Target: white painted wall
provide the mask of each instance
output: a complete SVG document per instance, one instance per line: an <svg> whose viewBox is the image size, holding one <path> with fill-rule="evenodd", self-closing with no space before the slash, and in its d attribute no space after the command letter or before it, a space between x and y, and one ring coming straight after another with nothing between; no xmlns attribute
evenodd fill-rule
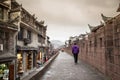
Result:
<svg viewBox="0 0 120 80"><path fill-rule="evenodd" d="M38 37L37 33L31 33L32 39L31 38L31 43L26 46L29 47L27 46L31 47L35 47L38 48L36 47L41 46L41 43L38 42ZM24 46L24 41L19 41L18 39L17 44L17 45L22 46Z"/></svg>
<svg viewBox="0 0 120 80"><path fill-rule="evenodd" d="M37 47L41 45L42 44L38 42L38 34L36 33L31 33L32 38L32 42L29 44L28 45L28 46L33 47Z"/></svg>

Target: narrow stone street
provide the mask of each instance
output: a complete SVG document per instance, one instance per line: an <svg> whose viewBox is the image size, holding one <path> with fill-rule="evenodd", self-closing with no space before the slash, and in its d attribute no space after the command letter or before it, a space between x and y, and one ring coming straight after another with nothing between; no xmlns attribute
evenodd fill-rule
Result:
<svg viewBox="0 0 120 80"><path fill-rule="evenodd" d="M72 56L68 54L65 52L60 52L60 54L59 54L51 65L46 72L39 80L106 80L104 76L100 73L94 70L90 66L86 64L81 61L78 62L78 64L75 64Z"/></svg>

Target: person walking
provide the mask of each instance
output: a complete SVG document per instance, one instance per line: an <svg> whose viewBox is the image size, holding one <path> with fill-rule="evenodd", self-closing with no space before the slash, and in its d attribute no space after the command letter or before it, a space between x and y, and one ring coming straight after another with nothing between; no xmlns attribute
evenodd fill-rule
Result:
<svg viewBox="0 0 120 80"><path fill-rule="evenodd" d="M74 62L77 63L78 61L79 48L79 47L75 42L74 45L72 47L72 51L74 58Z"/></svg>

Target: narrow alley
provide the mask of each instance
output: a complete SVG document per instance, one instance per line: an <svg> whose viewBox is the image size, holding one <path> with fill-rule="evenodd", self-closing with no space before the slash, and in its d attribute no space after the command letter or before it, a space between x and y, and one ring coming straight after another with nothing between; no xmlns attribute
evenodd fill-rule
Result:
<svg viewBox="0 0 120 80"><path fill-rule="evenodd" d="M68 54L65 52L60 52L60 54L59 54L51 65L45 73L39 80L106 80L104 76L100 73L94 70L90 66L86 64L81 61L78 62L78 64L75 64L72 56Z"/></svg>

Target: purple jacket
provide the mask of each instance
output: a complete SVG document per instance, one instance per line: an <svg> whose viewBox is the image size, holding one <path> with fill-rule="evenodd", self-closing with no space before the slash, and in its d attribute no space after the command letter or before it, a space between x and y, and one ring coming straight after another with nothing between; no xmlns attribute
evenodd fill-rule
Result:
<svg viewBox="0 0 120 80"><path fill-rule="evenodd" d="M79 52L79 47L77 45L73 45L72 48L72 53L74 54L78 54Z"/></svg>

